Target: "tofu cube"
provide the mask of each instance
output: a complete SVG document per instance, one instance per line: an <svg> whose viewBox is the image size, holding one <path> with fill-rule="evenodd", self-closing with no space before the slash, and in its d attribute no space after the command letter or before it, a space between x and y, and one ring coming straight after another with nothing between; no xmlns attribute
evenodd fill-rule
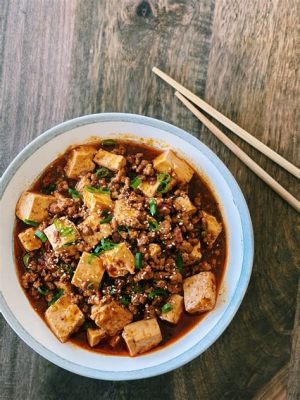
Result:
<svg viewBox="0 0 300 400"><path fill-rule="evenodd" d="M183 160L176 156L172 150L167 150L153 160L153 165L155 169L159 172L164 173L168 173L172 171L175 172L177 179L182 182L186 183L190 181L192 177L194 172L192 168Z"/></svg>
<svg viewBox="0 0 300 400"><path fill-rule="evenodd" d="M106 332L101 328L88 328L87 331L87 340L90 346L93 347L99 344L106 336Z"/></svg>
<svg viewBox="0 0 300 400"><path fill-rule="evenodd" d="M145 196L150 198L155 196L157 190L160 185L160 183L158 180L153 184L147 181L142 181L140 185L139 184L138 189L142 191Z"/></svg>
<svg viewBox="0 0 300 400"><path fill-rule="evenodd" d="M124 327L131 322L133 318L133 314L127 309L123 307L115 301L112 301L111 303L103 305L96 305L92 306L91 313L91 319L93 319L98 327L102 328L109 336L114 336L120 332Z"/></svg>
<svg viewBox="0 0 300 400"><path fill-rule="evenodd" d="M206 222L207 234L207 235L205 239L209 245L210 246L212 246L222 231L222 224L218 222L216 218L214 216L202 211L202 214Z"/></svg>
<svg viewBox="0 0 300 400"><path fill-rule="evenodd" d="M113 207L113 202L109 193L107 193L91 192L86 186L83 190L83 200L85 205L89 208L91 212L95 212L98 210L103 210L112 209Z"/></svg>
<svg viewBox="0 0 300 400"><path fill-rule="evenodd" d="M187 278L183 281L184 299L185 308L187 312L192 313L209 311L213 309L215 305L216 301L216 280L214 274L209 271L207 272L201 272L197 274Z"/></svg>
<svg viewBox="0 0 300 400"><path fill-rule="evenodd" d="M92 254L87 252L83 252L81 256L74 274L71 283L79 288L83 288L83 286L87 283L93 286L94 289L98 289L104 273L105 269L100 258Z"/></svg>
<svg viewBox="0 0 300 400"><path fill-rule="evenodd" d="M97 245L101 239L106 238L112 234L112 229L110 225L111 224L105 223L107 224L100 224L100 222L102 218L97 215L96 213L92 213L94 214L89 215L82 223L78 225L78 229L81 231L81 235L82 237L85 241L86 242L93 247ZM91 234L90 232L86 233L84 233L84 228L88 226L91 230Z"/></svg>
<svg viewBox="0 0 300 400"><path fill-rule="evenodd" d="M19 234L18 237L25 250L30 251L36 250L40 248L42 245L42 244L41 240L36 237L35 234L36 229L34 228L29 228Z"/></svg>
<svg viewBox="0 0 300 400"><path fill-rule="evenodd" d="M16 209L16 213L17 217L24 221L25 220L31 220L37 222L41 222L48 217L48 208L51 203L55 201L55 197L53 196L45 195L37 193L27 192L23 192L20 197L17 203Z"/></svg>
<svg viewBox="0 0 300 400"><path fill-rule="evenodd" d="M197 209L192 203L187 195L183 196L180 196L174 199L174 206L177 211L180 211L189 215L190 215L196 212Z"/></svg>
<svg viewBox="0 0 300 400"><path fill-rule="evenodd" d="M173 324L177 324L182 315L184 309L183 302L183 297L177 294L172 294L167 302L167 303L171 305L172 307L173 308L169 311L161 314L160 318Z"/></svg>
<svg viewBox="0 0 300 400"><path fill-rule="evenodd" d="M53 224L44 229L44 232L48 239L52 247L55 251L65 250L69 244L74 242L81 237L74 223L63 217L62 218L56 219Z"/></svg>
<svg viewBox="0 0 300 400"><path fill-rule="evenodd" d="M94 170L95 166L94 162L92 161L96 151L93 147L87 146L81 146L72 150L66 165L65 170L67 176L72 179L77 179L81 175L85 173L90 172Z"/></svg>
<svg viewBox="0 0 300 400"><path fill-rule="evenodd" d="M162 341L162 337L159 325L155 317L154 319L143 320L137 321L125 326L122 335L125 341L131 356L134 356L138 354L143 353L155 347Z"/></svg>
<svg viewBox="0 0 300 400"><path fill-rule="evenodd" d="M124 276L129 273L133 274L135 269L134 262L134 257L132 253L128 248L125 243L120 243L111 250L106 251L99 256L103 264L107 271L109 276L115 278L115 277Z"/></svg>
<svg viewBox="0 0 300 400"><path fill-rule="evenodd" d="M111 170L116 172L121 169L126 165L126 160L124 156L114 154L110 152L100 149L96 154L94 158L94 160L98 165L103 166Z"/></svg>
<svg viewBox="0 0 300 400"><path fill-rule="evenodd" d="M84 177L81 177L79 181L77 183L75 187L78 192L81 193L82 193L85 186L90 186L91 184L91 180L86 176L82 176Z"/></svg>
<svg viewBox="0 0 300 400"><path fill-rule="evenodd" d="M191 251L190 255L195 261L197 260L200 260L202 258L201 247L200 240L193 248L192 253Z"/></svg>
<svg viewBox="0 0 300 400"><path fill-rule="evenodd" d="M64 295L58 299L55 303L48 308L45 313L45 318L50 328L57 337L63 343L67 341L72 334L78 330L80 326L84 323L85 318L84 315L76 304L72 303L68 295Z"/></svg>
<svg viewBox="0 0 300 400"><path fill-rule="evenodd" d="M115 201L114 215L114 219L116 220L119 225L124 225L130 227L134 227L138 228L141 227L141 224L138 218L139 218L140 214L140 211L136 209L129 205L127 201L123 199L120 199Z"/></svg>

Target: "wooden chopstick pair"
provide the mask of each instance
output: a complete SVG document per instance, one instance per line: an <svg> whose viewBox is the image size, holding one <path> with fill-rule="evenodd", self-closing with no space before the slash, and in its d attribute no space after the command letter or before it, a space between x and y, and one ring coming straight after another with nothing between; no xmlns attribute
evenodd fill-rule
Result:
<svg viewBox="0 0 300 400"><path fill-rule="evenodd" d="M151 70L162 79L176 89L175 95L205 126L243 162L258 176L298 212L300 212L300 201L298 200L284 188L262 168L256 163L243 151L233 142L215 125L198 110L192 103L196 104L200 108L210 115L241 138L292 174L299 179L300 177L300 169L291 163L257 139L215 109L200 98L184 87L159 69L155 67Z"/></svg>

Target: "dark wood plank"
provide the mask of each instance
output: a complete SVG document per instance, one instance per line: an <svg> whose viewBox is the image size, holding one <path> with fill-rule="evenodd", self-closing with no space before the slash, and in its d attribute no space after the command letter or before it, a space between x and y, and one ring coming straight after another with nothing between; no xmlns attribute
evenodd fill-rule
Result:
<svg viewBox="0 0 300 400"><path fill-rule="evenodd" d="M292 353L289 368L288 391L288 399L296 399L300 398L300 378L299 380L300 374L300 281L299 279L298 287L297 306L293 332Z"/></svg>
<svg viewBox="0 0 300 400"><path fill-rule="evenodd" d="M3 0L0 10L0 173L29 141L46 129L64 120L88 113L114 111L141 113L168 121L186 129L206 143L224 160L239 182L248 202L253 221L256 241L256 251L253 277L245 299L235 319L219 340L200 357L184 367L163 376L140 381L115 383L86 379L62 370L38 356L19 340L1 317L0 321L1 399L43 399L99 397L103 399L246 399L264 394L267 382L282 382L276 389L279 394L286 386L286 375L281 373L289 361L297 289L299 257L296 246L299 239L299 217L208 133L173 96L173 91L151 73L152 66L157 65L290 160L296 163L299 146L296 135L299 130L298 106L299 78L295 48L297 15L299 8L298 0L259 2L209 0L195 1L189 0L125 1L71 0ZM234 139L265 168L289 189L296 194L296 181L239 140Z"/></svg>

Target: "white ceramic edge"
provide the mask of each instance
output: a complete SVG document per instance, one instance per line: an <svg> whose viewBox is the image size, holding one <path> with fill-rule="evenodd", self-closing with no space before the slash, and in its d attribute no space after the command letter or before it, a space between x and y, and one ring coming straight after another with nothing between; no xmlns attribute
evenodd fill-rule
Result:
<svg viewBox="0 0 300 400"><path fill-rule="evenodd" d="M0 182L0 202L7 186L17 170L21 167L24 161L28 158L38 149L53 138L65 132L83 125L101 122L116 121L142 124L165 130L181 138L200 150L212 162L222 175L232 192L236 206L240 214L243 232L244 254L240 277L234 294L221 319L211 331L201 341L184 353L172 359L157 366L141 369L137 371L125 371L115 372L95 370L75 364L50 351L39 343L22 327L9 308L1 292L0 295L0 309L7 322L23 341L39 354L48 360L61 367L75 373L92 378L110 380L124 380L141 379L166 373L187 363L198 356L214 343L227 327L236 313L241 303L247 289L251 275L254 251L253 229L249 212L245 199L237 183L231 173L223 163L210 149L197 139L183 130L165 122L148 117L133 114L117 113L104 113L83 116L62 123L48 130L39 136L26 146L11 163L2 176Z"/></svg>

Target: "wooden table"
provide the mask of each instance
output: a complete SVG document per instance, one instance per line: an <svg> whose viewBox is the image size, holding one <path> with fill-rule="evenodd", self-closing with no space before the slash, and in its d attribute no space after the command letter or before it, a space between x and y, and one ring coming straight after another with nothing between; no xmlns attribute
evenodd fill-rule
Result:
<svg viewBox="0 0 300 400"><path fill-rule="evenodd" d="M0 173L25 145L45 130L65 120L85 114L112 111L144 114L170 122L192 133L210 147L226 164L240 184L249 206L255 234L255 257L252 279L243 303L230 326L212 347L191 363L173 372L147 380L117 383L93 380L77 376L51 364L36 354L19 339L1 317L1 336L0 360L1 364L0 399L131 399L274 399L299 398L299 313L293 331L299 274L299 216L267 187L205 129L196 120L173 96L173 91L150 72L153 65L158 66L293 163L299 163L299 59L296 52L297 26L300 4L298 0L251 0L159 0L155 1L109 0L2 0L0 10L0 116ZM237 138L232 139L289 190L297 196L297 181Z"/></svg>

